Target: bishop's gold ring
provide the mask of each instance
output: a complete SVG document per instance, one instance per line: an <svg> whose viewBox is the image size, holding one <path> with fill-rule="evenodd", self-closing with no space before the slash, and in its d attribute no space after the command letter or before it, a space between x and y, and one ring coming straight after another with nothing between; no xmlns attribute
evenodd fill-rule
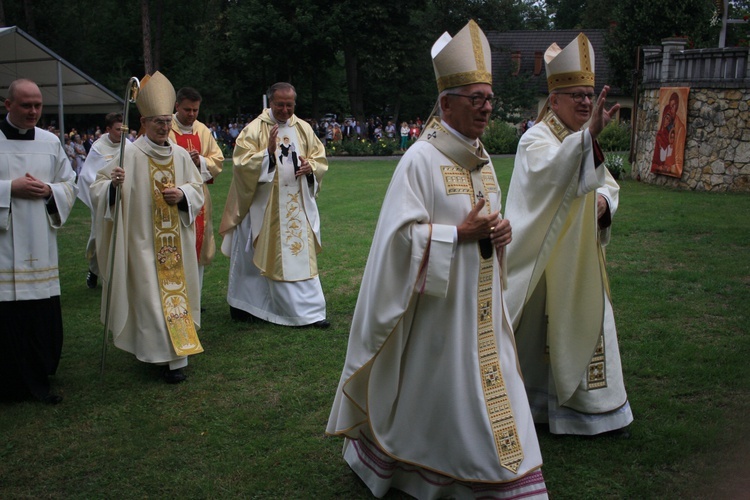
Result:
<svg viewBox="0 0 750 500"><path fill-rule="evenodd" d="M491 227L490 231L491 233L494 232L495 227L493 227L495 226Z"/></svg>

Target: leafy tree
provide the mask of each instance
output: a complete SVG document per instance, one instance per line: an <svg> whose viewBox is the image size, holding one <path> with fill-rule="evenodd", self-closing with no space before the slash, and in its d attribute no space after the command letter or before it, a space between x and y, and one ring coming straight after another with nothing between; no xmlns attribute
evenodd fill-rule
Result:
<svg viewBox="0 0 750 500"><path fill-rule="evenodd" d="M493 81L493 88L495 96L498 98L499 103L493 111L493 117L506 122L515 123L519 118L519 114L535 107L537 99L537 93L536 84L532 84L531 74L513 76L512 73L498 77L497 81Z"/></svg>
<svg viewBox="0 0 750 500"><path fill-rule="evenodd" d="M613 69L613 84L627 90L632 88L632 73L635 68L636 54L642 45L660 45L662 39L670 37L681 36L688 37L690 48L715 47L718 39L718 28L710 26L714 8L713 3L707 0L686 0L670 3L667 9L664 4L645 0L617 0L613 5L613 18L618 20L606 37L606 50Z"/></svg>
<svg viewBox="0 0 750 500"><path fill-rule="evenodd" d="M546 0L547 11L553 19L554 29L568 29L581 28L581 25L587 5L587 0Z"/></svg>

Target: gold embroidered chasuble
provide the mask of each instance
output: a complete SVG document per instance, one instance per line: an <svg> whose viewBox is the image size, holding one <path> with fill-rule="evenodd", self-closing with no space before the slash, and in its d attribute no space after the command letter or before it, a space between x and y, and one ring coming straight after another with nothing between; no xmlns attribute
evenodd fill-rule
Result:
<svg viewBox="0 0 750 500"><path fill-rule="evenodd" d="M158 146L143 136L126 148L123 160L126 175L121 190L121 202L114 253L113 275L109 277L114 210L109 197L111 169L105 168L99 171L91 189L91 198L96 214L97 253L102 273L104 296L111 280L112 293L110 327L116 346L134 354L141 361L153 363L171 362L186 355L200 352L202 348L195 332L200 326L200 295L193 223L203 204L202 180L188 153L178 146ZM185 211L164 202L161 191L168 186L177 187L184 193L189 210ZM104 321L106 297L103 297L101 317Z"/></svg>
<svg viewBox="0 0 750 500"><path fill-rule="evenodd" d="M260 202L265 208L269 189L265 185L269 184L269 180L260 180L269 174L270 158L267 149L271 129L277 122L272 116L269 109L265 109L259 116L243 129L237 138L233 156L233 175L219 229L220 234L226 237L247 215L253 205ZM312 167L314 179L313 193L303 206L309 222L318 239L319 225L317 207L314 201L320 190L323 178L328 169L328 162L325 156L325 148L307 122L299 119L295 114L287 122L288 127L293 128L297 138L297 152L299 156L306 158ZM263 219L252 221L254 235L259 235ZM229 256L228 252L222 246L222 252ZM277 147L276 156L280 153Z"/></svg>

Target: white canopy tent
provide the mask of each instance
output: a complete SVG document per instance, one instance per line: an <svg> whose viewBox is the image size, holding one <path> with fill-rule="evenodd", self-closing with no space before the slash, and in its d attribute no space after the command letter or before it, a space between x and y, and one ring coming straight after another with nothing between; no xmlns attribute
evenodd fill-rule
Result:
<svg viewBox="0 0 750 500"><path fill-rule="evenodd" d="M64 114L102 114L123 109L124 100L107 89L19 28L14 26L0 28L0 94L4 100L11 82L19 78L27 78L37 83L43 95L43 114L57 114L61 138L64 131Z"/></svg>

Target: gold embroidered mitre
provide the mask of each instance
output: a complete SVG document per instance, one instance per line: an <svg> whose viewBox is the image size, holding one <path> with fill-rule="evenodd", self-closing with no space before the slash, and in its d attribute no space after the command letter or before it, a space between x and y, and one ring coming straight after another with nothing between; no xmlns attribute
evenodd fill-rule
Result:
<svg viewBox="0 0 750 500"><path fill-rule="evenodd" d="M173 86L169 80L161 73L158 71L151 76L147 75L140 81L140 87L136 101L136 105L142 117L164 116L173 114L176 98L176 94Z"/></svg>
<svg viewBox="0 0 750 500"><path fill-rule="evenodd" d="M452 38L446 31L434 44L431 53L439 91L456 87L478 83L492 84L491 55L490 47L486 37L475 21L471 21Z"/></svg>
<svg viewBox="0 0 750 500"><path fill-rule="evenodd" d="M562 88L581 86L589 86L594 87L595 80L594 67L594 52L589 39L581 33L562 50L555 42L546 50L544 57L549 91Z"/></svg>

